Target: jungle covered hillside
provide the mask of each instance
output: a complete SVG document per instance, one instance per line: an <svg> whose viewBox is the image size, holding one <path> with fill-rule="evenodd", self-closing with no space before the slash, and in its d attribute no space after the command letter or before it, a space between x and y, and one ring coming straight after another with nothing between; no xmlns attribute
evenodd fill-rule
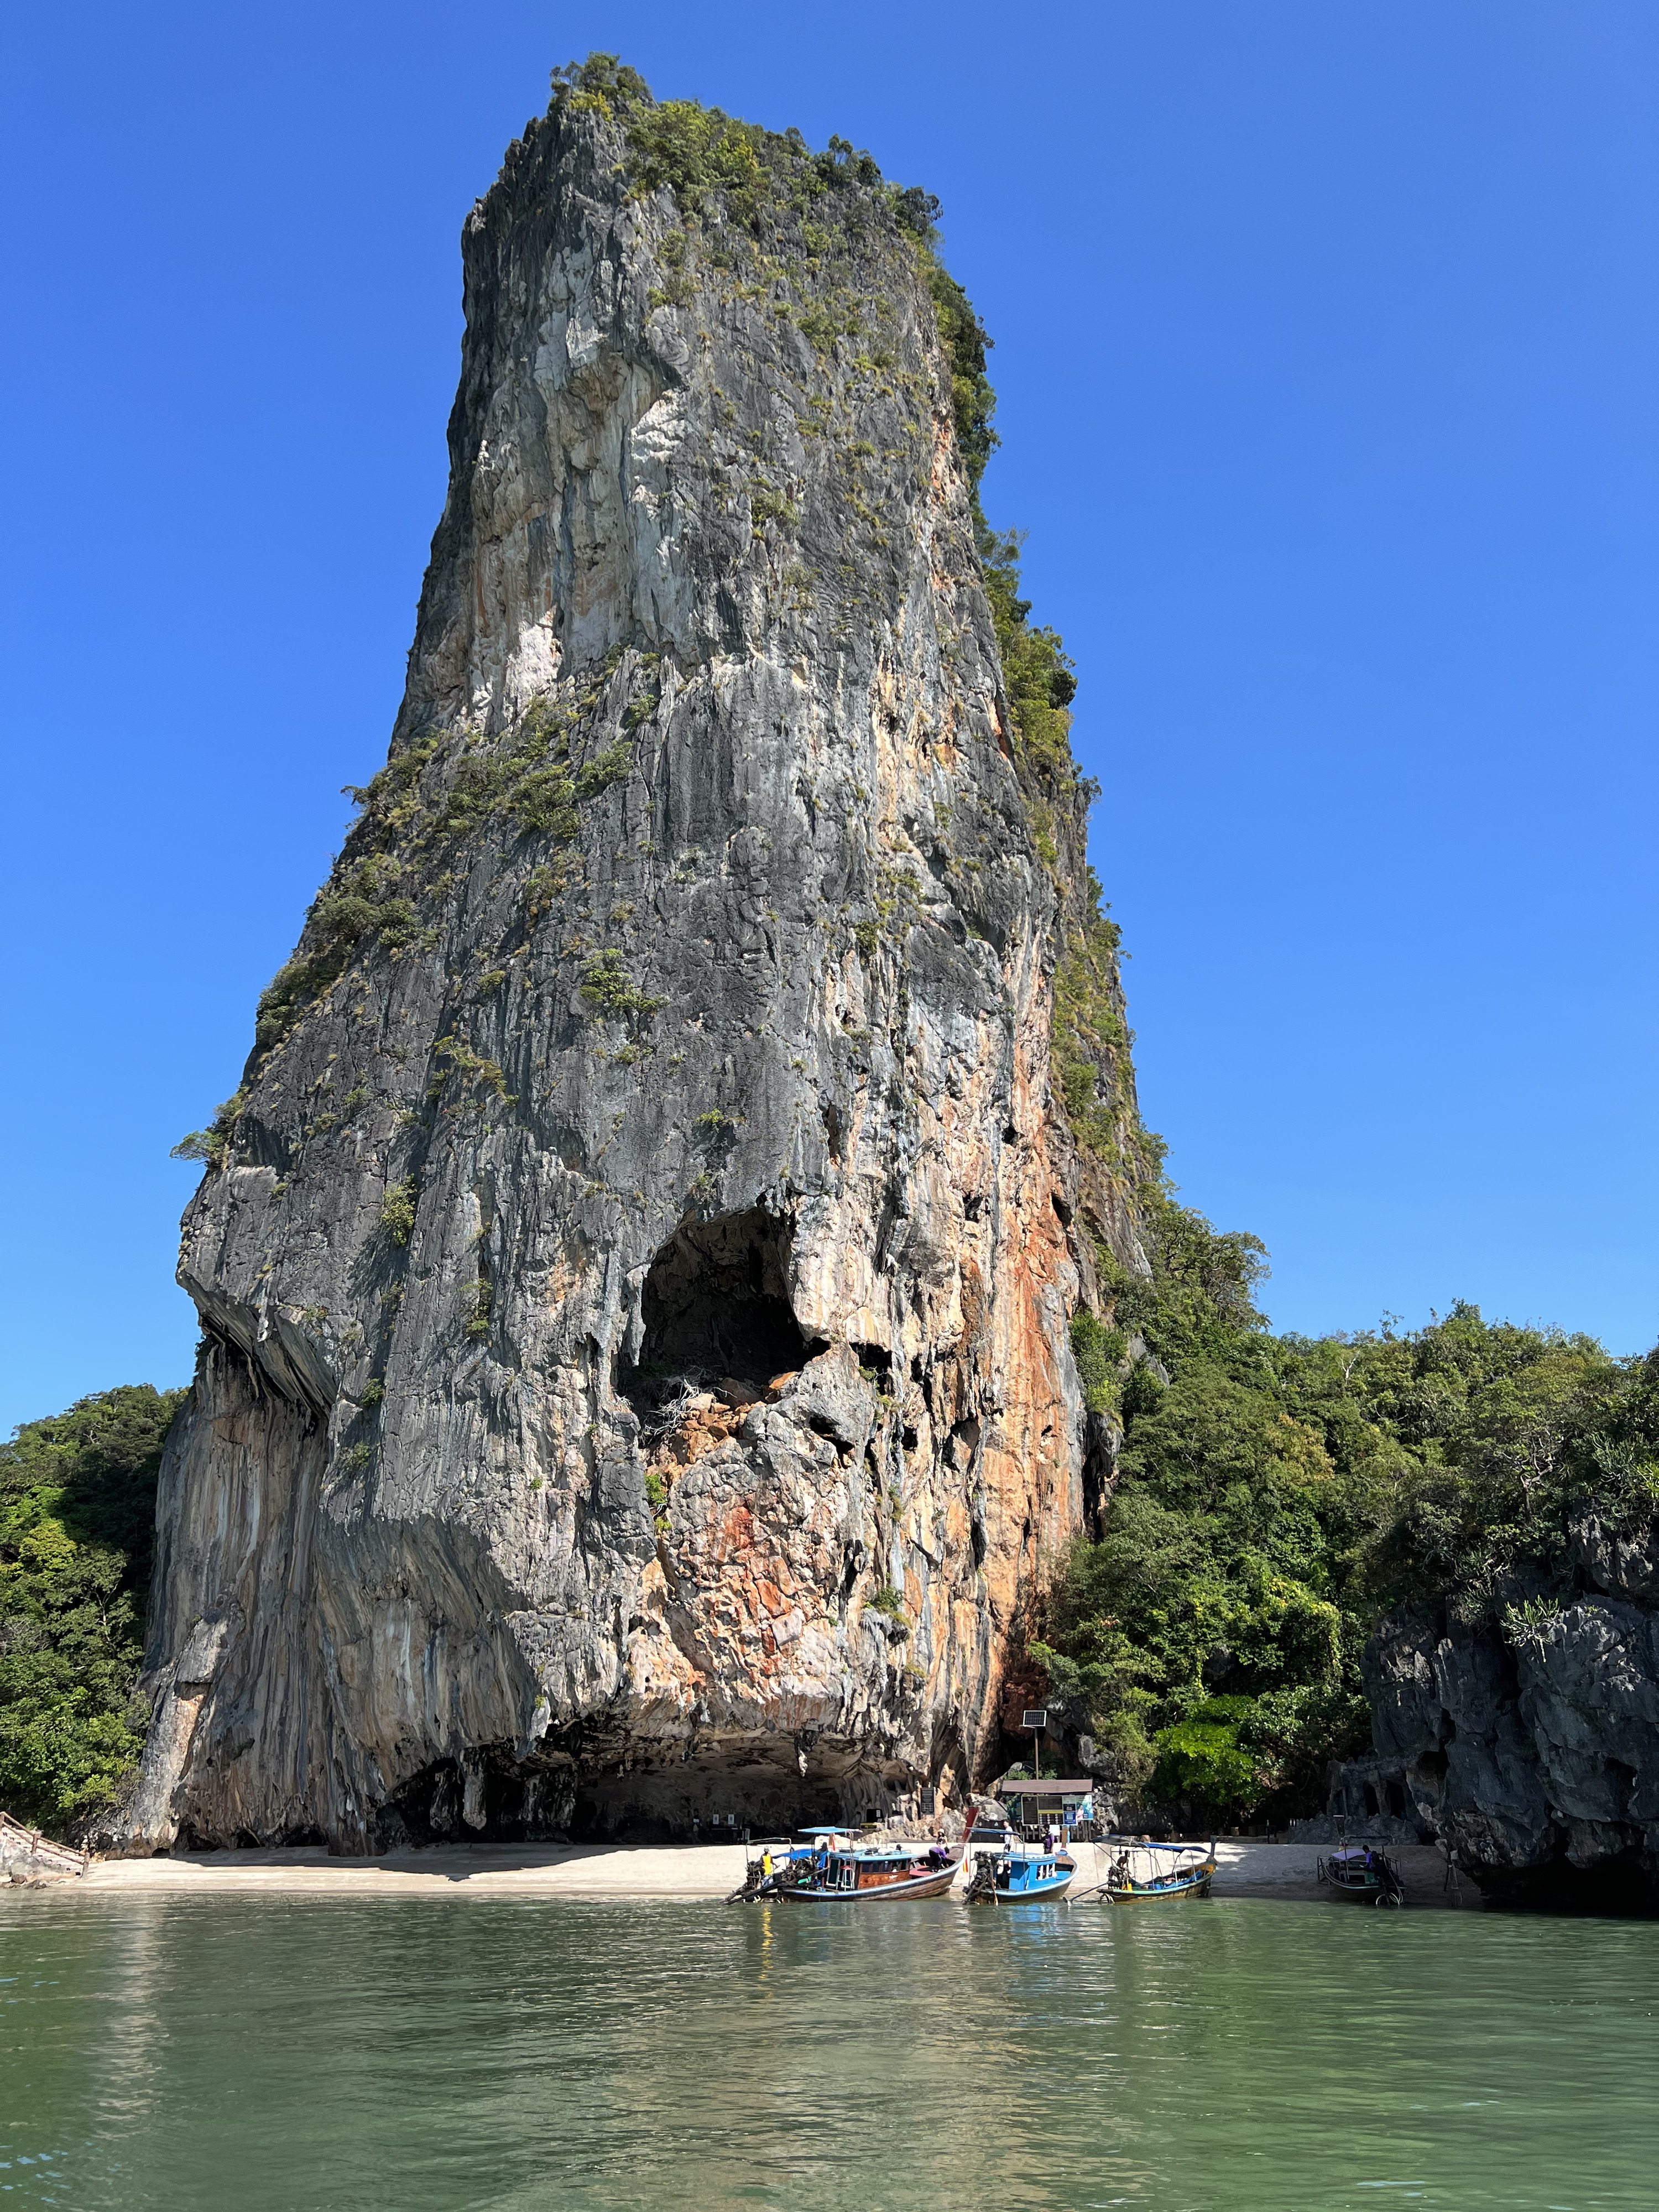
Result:
<svg viewBox="0 0 1659 2212"><path fill-rule="evenodd" d="M1100 1540L1078 1541L1053 1586L1035 1657L1046 1666L1051 1691L1095 1736L1125 1802L1156 1804L1194 1821L1275 1821L1318 1807L1326 1762L1364 1750L1370 1730L1358 1666L1365 1638L1395 1605L1442 1601L1467 1621L1491 1620L1512 1641L1550 1592L1572 1587L1569 1523L1587 1510L1621 1530L1645 1527L1659 1510L1659 1356L1618 1360L1589 1337L1488 1322L1462 1303L1425 1328L1310 1338L1272 1334L1255 1300L1267 1255L1253 1237L1220 1234L1166 1193L1148 1205L1151 1283L1117 1280L1113 1327L1080 1313L1073 1332L1094 1409L1121 1419L1123 1445Z"/></svg>

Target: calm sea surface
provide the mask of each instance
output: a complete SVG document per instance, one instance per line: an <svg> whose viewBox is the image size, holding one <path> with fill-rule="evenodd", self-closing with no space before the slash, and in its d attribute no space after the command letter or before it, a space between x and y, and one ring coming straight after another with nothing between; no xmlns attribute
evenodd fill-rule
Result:
<svg viewBox="0 0 1659 2212"><path fill-rule="evenodd" d="M1659 2199L1659 1925L1222 1900L1133 1913L1093 1907L969 1910L951 1901L826 1913L704 1904L46 1898L0 1898L0 2189L21 2204L136 2208L1141 2208L1154 2212L1372 2212L1395 2202L1442 2208L1653 2208Z"/></svg>

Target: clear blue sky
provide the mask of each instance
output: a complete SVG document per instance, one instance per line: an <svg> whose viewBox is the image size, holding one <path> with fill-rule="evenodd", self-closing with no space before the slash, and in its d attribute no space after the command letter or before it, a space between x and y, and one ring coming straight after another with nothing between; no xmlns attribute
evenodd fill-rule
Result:
<svg viewBox="0 0 1659 2212"><path fill-rule="evenodd" d="M286 957L347 817L340 791L382 760L443 477L459 333L459 226L563 58L618 48L654 85L823 142L837 131L944 199L948 257L993 331L1003 447L987 482L992 520L1029 530L1028 582L1079 664L1078 751L1103 786L1093 852L1125 936L1143 1101L1187 1200L1272 1247L1274 1323L1317 1332L1476 1299L1488 1313L1589 1329L1624 1352L1659 1335L1654 900L1659 16L1650 0L1145 0L1073 7L524 4L293 0L279 9L59 0L14 18L3 95L9 527L3 536L7 834L0 1425L119 1382L186 1377L193 1316L172 1280L178 1214L198 1172L166 1156L237 1084L257 993Z"/></svg>

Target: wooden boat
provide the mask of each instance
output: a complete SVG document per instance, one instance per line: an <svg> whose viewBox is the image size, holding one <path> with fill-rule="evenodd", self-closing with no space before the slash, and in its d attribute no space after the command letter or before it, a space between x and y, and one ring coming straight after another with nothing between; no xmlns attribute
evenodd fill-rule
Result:
<svg viewBox="0 0 1659 2212"><path fill-rule="evenodd" d="M1382 1850L1361 1844L1350 1845L1343 1840L1328 1858L1316 1861L1316 1878L1340 1893L1365 1898L1379 1907L1400 1908L1405 1901L1403 1887L1397 1870Z"/></svg>
<svg viewBox="0 0 1659 2212"><path fill-rule="evenodd" d="M1208 1897L1216 1868L1214 1840L1206 1844L1154 1844L1146 1840L1109 1837L1104 1839L1106 1847L1117 1847L1105 1881L1082 1893L1077 1900L1124 1904Z"/></svg>
<svg viewBox="0 0 1659 2212"><path fill-rule="evenodd" d="M897 1839L889 1844L854 1844L849 1842L793 1851L760 1893L798 1904L845 1904L934 1897L948 1893L957 1872L957 1856L943 1844L921 1845Z"/></svg>
<svg viewBox="0 0 1659 2212"><path fill-rule="evenodd" d="M754 1902L774 1893L777 1875L796 1855L807 1856L805 1849L793 1845L788 1838L761 1838L751 1846L754 1855L746 1858L744 1881L726 1899L727 1903Z"/></svg>
<svg viewBox="0 0 1659 2212"><path fill-rule="evenodd" d="M967 1901L1013 1904L1058 1899L1064 1896L1076 1870L1075 1862L1063 1851L1015 1843L1007 1843L974 1852L974 1873L965 1893Z"/></svg>

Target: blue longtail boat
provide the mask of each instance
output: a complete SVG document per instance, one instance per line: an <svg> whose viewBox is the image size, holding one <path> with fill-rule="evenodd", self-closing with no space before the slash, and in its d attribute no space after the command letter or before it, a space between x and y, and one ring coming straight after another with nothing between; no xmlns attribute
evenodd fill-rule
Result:
<svg viewBox="0 0 1659 2212"><path fill-rule="evenodd" d="M1076 1862L1063 1850L1010 1840L988 1848L983 1846L973 1851L973 1874L965 1893L967 1901L1011 1904L1057 1900L1064 1896L1076 1870Z"/></svg>

